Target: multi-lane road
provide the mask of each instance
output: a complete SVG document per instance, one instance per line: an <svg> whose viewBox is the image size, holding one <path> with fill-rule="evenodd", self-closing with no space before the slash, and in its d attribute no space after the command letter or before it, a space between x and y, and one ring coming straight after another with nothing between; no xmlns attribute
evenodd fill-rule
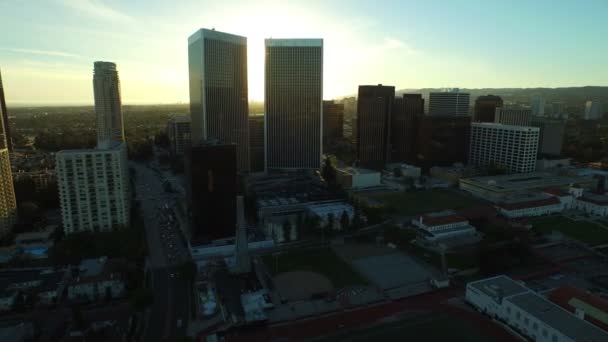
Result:
<svg viewBox="0 0 608 342"><path fill-rule="evenodd" d="M174 341L185 336L190 314L191 302L191 284L180 276L178 271L179 265L189 259L189 252L180 236L181 232L172 213L173 202L170 194L164 192L162 174L152 166L139 163L130 164L136 170L135 181L137 198L140 203L140 209L145 223L149 258L149 277L154 296L154 301L146 317L146 325L142 341Z"/></svg>

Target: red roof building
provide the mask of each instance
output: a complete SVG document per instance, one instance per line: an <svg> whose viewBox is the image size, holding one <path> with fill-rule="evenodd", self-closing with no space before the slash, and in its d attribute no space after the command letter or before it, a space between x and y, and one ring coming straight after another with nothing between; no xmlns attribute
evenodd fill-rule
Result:
<svg viewBox="0 0 608 342"><path fill-rule="evenodd" d="M573 313L582 317L584 314L584 319L589 322L606 331L608 331L608 300L602 298L575 287L569 286L563 286L551 292L549 299L556 304Z"/></svg>

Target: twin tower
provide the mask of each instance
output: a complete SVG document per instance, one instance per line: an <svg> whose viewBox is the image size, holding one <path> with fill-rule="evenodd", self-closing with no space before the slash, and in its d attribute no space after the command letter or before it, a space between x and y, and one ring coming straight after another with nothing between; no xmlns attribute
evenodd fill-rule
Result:
<svg viewBox="0 0 608 342"><path fill-rule="evenodd" d="M265 138L265 171L278 171L320 169L322 154L323 39L265 39L265 120L264 124ZM223 143L236 144L238 170L245 173L249 171L248 89L247 70L247 38L213 30L201 29L188 38L189 77L191 120L191 138L194 145L210 141L219 141Z"/></svg>

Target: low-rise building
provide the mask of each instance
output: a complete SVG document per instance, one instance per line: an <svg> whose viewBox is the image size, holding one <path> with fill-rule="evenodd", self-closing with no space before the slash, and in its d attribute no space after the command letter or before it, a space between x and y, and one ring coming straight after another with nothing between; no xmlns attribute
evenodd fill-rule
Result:
<svg viewBox="0 0 608 342"><path fill-rule="evenodd" d="M357 168L347 167L349 168L343 168L337 169L337 182L341 185L343 189L350 190L356 190L380 186L381 184L381 172L367 169Z"/></svg>
<svg viewBox="0 0 608 342"><path fill-rule="evenodd" d="M549 294L548 298L552 301L566 310L608 332L608 300L591 293L575 287L566 285L558 288L554 290Z"/></svg>
<svg viewBox="0 0 608 342"><path fill-rule="evenodd" d="M558 197L542 193L524 193L509 197L498 203L496 207L499 213L506 217L511 219L516 218L549 215L555 213L559 213L564 210L564 206Z"/></svg>
<svg viewBox="0 0 608 342"><path fill-rule="evenodd" d="M107 298L117 298L122 297L125 293L125 285L122 274L116 271L116 264L105 257L83 260L73 274L73 278L68 285L68 299L73 300L86 301L90 301Z"/></svg>
<svg viewBox="0 0 608 342"><path fill-rule="evenodd" d="M430 168L430 176L434 178L442 180L448 182L451 186L458 185L461 178L469 178L474 176L478 173L474 167L466 166L462 164L454 164L456 165L444 167L436 166Z"/></svg>
<svg viewBox="0 0 608 342"><path fill-rule="evenodd" d="M330 218L332 219L331 225L332 229L339 230L343 229L341 220L344 213L348 215L349 222L353 221L355 214L354 208L350 204L343 202L331 202L329 203L312 204L307 207L307 209L310 215L316 216L319 220L322 227L328 226Z"/></svg>
<svg viewBox="0 0 608 342"><path fill-rule="evenodd" d="M590 175L581 176L561 174L547 171L545 172L538 172L492 176L481 176L461 179L459 183L461 189L466 191L475 196L497 203L514 194L546 189L551 188L568 189L572 184L577 184L583 188L594 188L598 181Z"/></svg>
<svg viewBox="0 0 608 342"><path fill-rule="evenodd" d="M608 216L608 195L604 194L600 194L589 192L584 192L582 196L575 198L574 209L579 210L591 215L598 216Z"/></svg>
<svg viewBox="0 0 608 342"><path fill-rule="evenodd" d="M442 240L458 237L475 237L477 234L475 227L473 227L465 217L459 215L454 211L448 210L445 211L421 215L412 220L412 224L420 229L424 235L424 239L435 242Z"/></svg>
<svg viewBox="0 0 608 342"><path fill-rule="evenodd" d="M482 312L505 323L522 335L534 341L549 342L572 342L579 341L598 342L608 340L608 333L581 319L536 293L523 284L503 275L467 283L465 300L481 312Z"/></svg>
<svg viewBox="0 0 608 342"><path fill-rule="evenodd" d="M400 173L400 177L404 177L419 178L421 175L421 168L413 165L409 165L404 163L391 163L386 165L386 172L393 175L396 171Z"/></svg>

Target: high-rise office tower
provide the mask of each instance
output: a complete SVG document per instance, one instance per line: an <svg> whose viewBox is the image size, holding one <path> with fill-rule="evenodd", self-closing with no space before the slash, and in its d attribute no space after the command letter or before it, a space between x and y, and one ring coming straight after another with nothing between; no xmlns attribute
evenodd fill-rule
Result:
<svg viewBox="0 0 608 342"><path fill-rule="evenodd" d="M249 171L248 104L247 53L247 38L214 30L200 29L189 37L188 42L189 77L192 145L207 141L218 141L228 144L236 144L238 170L245 173Z"/></svg>
<svg viewBox="0 0 608 342"><path fill-rule="evenodd" d="M469 142L471 123L471 117L467 115L449 116L432 116L424 115L417 119L418 124L416 148L417 152L417 163L424 168L429 168L433 166L449 166L455 163L465 163L468 159Z"/></svg>
<svg viewBox="0 0 608 342"><path fill-rule="evenodd" d="M490 95L486 95L484 96L480 96L476 99L474 107L473 122L494 122L496 109L503 106L503 101L500 96Z"/></svg>
<svg viewBox="0 0 608 342"><path fill-rule="evenodd" d="M562 148L565 130L565 121L542 117L534 117L531 122L530 126L537 127L540 129L539 143L538 148L538 154L541 155L557 156L561 155Z"/></svg>
<svg viewBox="0 0 608 342"><path fill-rule="evenodd" d="M4 91L2 77L0 71L0 110L2 118L1 120L4 122L3 128L1 132L4 137L5 141L6 148L11 152L13 147L12 146L12 140L10 132L10 128L7 107L6 109L6 104ZM0 136L0 140L2 139Z"/></svg>
<svg viewBox="0 0 608 342"><path fill-rule="evenodd" d="M56 165L59 194L64 230L66 234L88 231L109 231L118 227L128 227L130 220L130 196L126 144L117 142L112 147L105 149L77 150L67 150L59 151L56 155Z"/></svg>
<svg viewBox="0 0 608 342"><path fill-rule="evenodd" d="M98 61L94 63L94 71L93 82L95 106L95 111L97 120L97 144L98 148L109 148L116 142L124 142L124 131L119 78L115 63Z"/></svg>
<svg viewBox="0 0 608 342"><path fill-rule="evenodd" d="M539 128L535 127L531 127L508 125L493 123L471 123L471 130L469 164L484 168L492 165L503 168L509 173L525 173L535 171L536 165L539 136Z"/></svg>
<svg viewBox="0 0 608 342"><path fill-rule="evenodd" d="M7 125L4 120L5 116L1 106L0 108L0 237L4 236L10 232L17 219L17 210L10 161L6 130Z"/></svg>
<svg viewBox="0 0 608 342"><path fill-rule="evenodd" d="M170 119L167 124L166 131L170 146L170 150L172 155L182 156L191 145L191 119L189 115L178 115L180 116L175 116Z"/></svg>
<svg viewBox="0 0 608 342"><path fill-rule="evenodd" d="M249 126L250 150L251 172L264 172L264 155L265 151L264 144L264 136L265 138L264 130L264 126L265 114L254 114L249 116Z"/></svg>
<svg viewBox="0 0 608 342"><path fill-rule="evenodd" d="M545 109L546 101L543 97L539 96L534 96L532 99L531 107L532 113L532 115L537 117L541 117L545 116Z"/></svg>
<svg viewBox="0 0 608 342"><path fill-rule="evenodd" d="M194 245L213 240L225 238L234 237L236 226L236 187L237 173L236 150L236 144L227 144L207 142L193 146L187 155L186 160L187 193L189 200L192 220L190 236L191 242Z"/></svg>
<svg viewBox="0 0 608 342"><path fill-rule="evenodd" d="M596 120L601 119L604 113L603 112L602 106L600 102L598 101L587 101L585 105L585 109L584 118L586 120Z"/></svg>
<svg viewBox="0 0 608 342"><path fill-rule="evenodd" d="M357 154L357 158L361 166L373 169L381 170L390 159L390 150L391 117L395 93L395 86L371 85L359 86L358 92L357 111L357 142L356 146Z"/></svg>
<svg viewBox="0 0 608 342"><path fill-rule="evenodd" d="M333 101L323 101L323 138L324 146L328 146L326 145L333 140L339 139L343 138L344 112L344 104L336 102L332 100Z"/></svg>
<svg viewBox="0 0 608 342"><path fill-rule="evenodd" d="M443 92L431 92L429 98L429 115L436 116L465 116L469 114L470 94L461 92L457 89L453 89Z"/></svg>
<svg viewBox="0 0 608 342"><path fill-rule="evenodd" d="M311 170L320 168L322 153L322 107L323 85L323 39L265 39L265 120L266 144L265 163L267 171Z"/></svg>
<svg viewBox="0 0 608 342"><path fill-rule="evenodd" d="M505 108L501 107L496 109L495 116L495 123L499 123L507 125L526 126L530 126L531 114L531 109L513 108Z"/></svg>
<svg viewBox="0 0 608 342"><path fill-rule="evenodd" d="M416 152L416 125L418 117L424 115L424 100L420 94L403 94L403 97L395 97L392 110L391 119L391 131L390 136L391 140L390 144L392 149L391 160L395 162L415 162Z"/></svg>
<svg viewBox="0 0 608 342"><path fill-rule="evenodd" d="M126 143L124 139L124 131L120 95L120 87L115 63L106 62L95 62L93 81L95 97L95 108L97 119L98 144L96 149L67 150L59 151L56 155L56 168L63 224L66 234L84 231L109 231L117 227L128 227L130 222L130 190Z"/></svg>

